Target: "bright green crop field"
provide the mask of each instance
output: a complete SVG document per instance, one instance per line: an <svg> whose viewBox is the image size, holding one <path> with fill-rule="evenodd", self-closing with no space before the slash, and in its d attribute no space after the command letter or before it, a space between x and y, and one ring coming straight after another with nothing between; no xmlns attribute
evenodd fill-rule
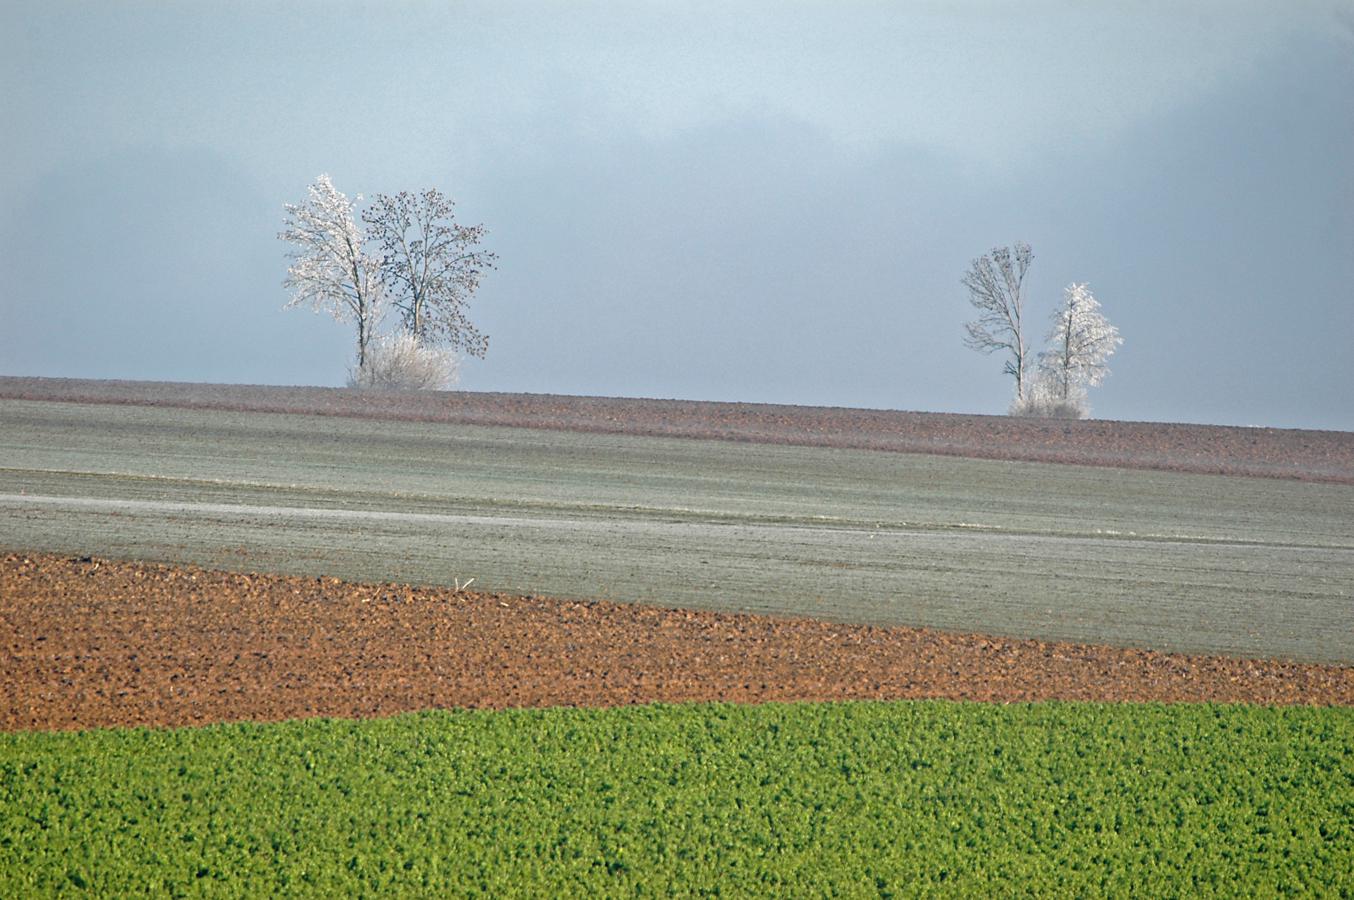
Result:
<svg viewBox="0 0 1354 900"><path fill-rule="evenodd" d="M742 706L717 705L426 713L364 722L326 720L159 731L0 734L0 895L14 897L93 891L101 895L452 894L574 896L699 894L885 896L928 894L1349 896L1354 890L1354 709L1048 704L1000 706L939 702Z"/></svg>

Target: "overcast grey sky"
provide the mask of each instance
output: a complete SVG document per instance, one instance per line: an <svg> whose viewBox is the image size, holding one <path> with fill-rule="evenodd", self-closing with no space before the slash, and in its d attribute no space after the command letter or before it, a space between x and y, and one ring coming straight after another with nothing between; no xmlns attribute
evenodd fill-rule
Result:
<svg viewBox="0 0 1354 900"><path fill-rule="evenodd" d="M455 198L463 221L485 223L501 260L472 303L472 317L492 338L487 360L467 363L461 386L471 389L722 399L1000 413L1011 395L1000 361L962 348L962 323L972 312L959 281L971 257L1022 238L1034 247L1029 310L1042 325L1070 281L1087 281L1125 338L1108 381L1090 395L1096 417L1354 429L1354 2L995 3L617 3L7 3L0 14L0 254L0 374L339 385L351 354L351 329L306 311L284 311L282 211L322 171L349 195L437 187Z"/></svg>

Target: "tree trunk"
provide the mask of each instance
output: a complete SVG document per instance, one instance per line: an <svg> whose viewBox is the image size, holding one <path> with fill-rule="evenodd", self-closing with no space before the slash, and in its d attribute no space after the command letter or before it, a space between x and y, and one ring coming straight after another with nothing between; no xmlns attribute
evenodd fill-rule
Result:
<svg viewBox="0 0 1354 900"><path fill-rule="evenodd" d="M424 320L424 314L423 310L424 300L422 292L415 287L412 293L412 335L421 342L423 338Z"/></svg>

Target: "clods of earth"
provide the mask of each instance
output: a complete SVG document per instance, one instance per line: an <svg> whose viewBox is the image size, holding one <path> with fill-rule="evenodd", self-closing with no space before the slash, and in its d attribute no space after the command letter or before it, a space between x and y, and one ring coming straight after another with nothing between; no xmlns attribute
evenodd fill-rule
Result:
<svg viewBox="0 0 1354 900"><path fill-rule="evenodd" d="M368 717L432 708L569 706L704 701L756 702L926 698L1003 702L1049 700L1354 705L1354 667L1169 654L1152 651L885 627L383 584L228 572L83 557L12 553L0 557L0 730L79 729L113 726L181 726L240 720L277 720L311 716Z"/></svg>

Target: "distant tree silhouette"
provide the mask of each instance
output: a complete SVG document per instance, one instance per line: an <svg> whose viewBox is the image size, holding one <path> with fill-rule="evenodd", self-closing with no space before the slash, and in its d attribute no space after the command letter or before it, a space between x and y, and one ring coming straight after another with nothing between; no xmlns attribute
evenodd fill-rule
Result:
<svg viewBox="0 0 1354 900"><path fill-rule="evenodd" d="M362 217L381 253L381 279L395 309L400 312L402 329L425 345L444 345L480 358L487 352L488 338L475 328L467 316L469 301L479 285L483 272L494 267L497 255L478 247L486 233L484 225L462 226L454 220L454 202L433 188L416 195L404 191L392 196L377 194Z"/></svg>
<svg viewBox="0 0 1354 900"><path fill-rule="evenodd" d="M987 354L1004 350L1007 355L1002 371L1015 379L1015 399L1018 404L1024 399L1029 367L1029 352L1023 325L1023 282L1032 258L1031 247L1023 242L1018 242L1012 247L999 247L972 261L969 270L960 281L968 289L970 302L979 312L978 318L965 323L965 346Z"/></svg>

